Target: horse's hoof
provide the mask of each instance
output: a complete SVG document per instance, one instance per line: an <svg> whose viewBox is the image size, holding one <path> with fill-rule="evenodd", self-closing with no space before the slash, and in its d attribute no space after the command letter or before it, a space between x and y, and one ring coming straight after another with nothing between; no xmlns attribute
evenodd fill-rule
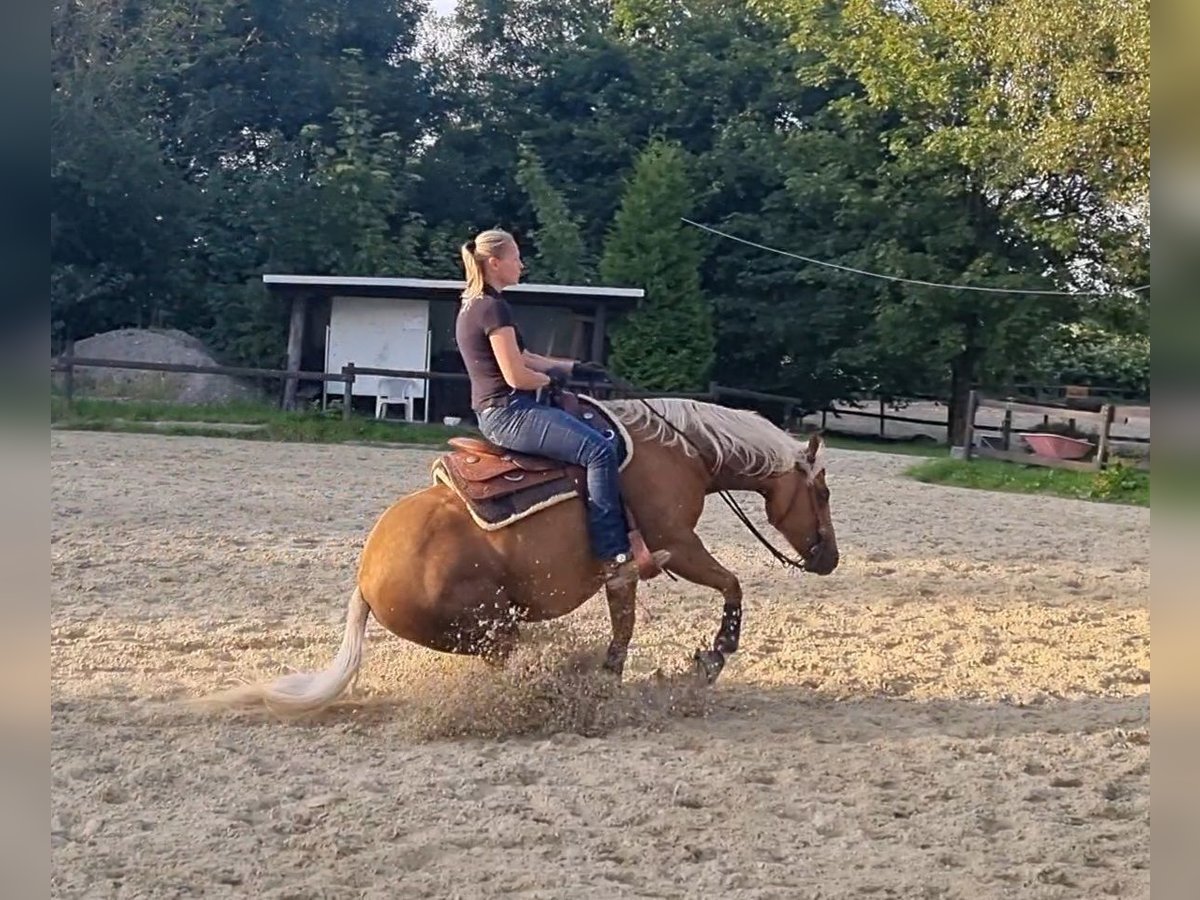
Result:
<svg viewBox="0 0 1200 900"><path fill-rule="evenodd" d="M714 684L722 671L726 662L724 654L719 651L698 649L693 657L697 672L709 685Z"/></svg>

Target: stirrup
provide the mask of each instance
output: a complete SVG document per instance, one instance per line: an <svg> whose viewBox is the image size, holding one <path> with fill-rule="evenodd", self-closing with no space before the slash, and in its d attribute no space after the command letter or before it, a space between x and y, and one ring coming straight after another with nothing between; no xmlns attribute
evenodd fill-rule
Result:
<svg viewBox="0 0 1200 900"><path fill-rule="evenodd" d="M638 567L640 578L644 580L650 580L663 572L663 568L670 555L668 551L650 551L638 527L631 527L628 535L630 542L632 555ZM632 524L632 515L626 506L626 517Z"/></svg>

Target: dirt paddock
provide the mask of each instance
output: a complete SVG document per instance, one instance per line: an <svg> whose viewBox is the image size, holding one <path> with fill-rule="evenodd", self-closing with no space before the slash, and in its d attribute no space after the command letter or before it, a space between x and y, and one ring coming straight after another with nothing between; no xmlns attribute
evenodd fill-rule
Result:
<svg viewBox="0 0 1200 900"><path fill-rule="evenodd" d="M1149 897L1149 511L921 485L900 476L909 459L866 452L830 452L830 484L844 562L829 578L785 573L715 500L700 527L714 553L742 576L747 602L742 645L714 690L699 689L686 674L687 656L716 632L722 602L713 592L660 578L645 587L625 684L613 687L594 672L609 633L601 597L565 621L537 628L506 672L417 649L372 626L357 693L314 723L284 725L265 718L202 713L183 702L238 682L327 663L337 647L359 547L375 517L394 496L428 483L429 452L151 436L56 432L51 435L52 507L52 897L517 898L1041 898Z"/></svg>

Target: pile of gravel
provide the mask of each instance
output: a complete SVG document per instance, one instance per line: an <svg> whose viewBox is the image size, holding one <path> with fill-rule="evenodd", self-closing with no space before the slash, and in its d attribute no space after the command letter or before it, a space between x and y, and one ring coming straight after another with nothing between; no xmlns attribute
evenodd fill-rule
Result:
<svg viewBox="0 0 1200 900"><path fill-rule="evenodd" d="M111 368L80 368L75 371L75 383L80 396L116 397L135 400L154 400L197 405L259 400L258 392L241 380L225 375L128 370ZM140 329L126 328L100 334L75 342L75 356L121 360L211 366L219 365L200 340L182 331L171 329Z"/></svg>

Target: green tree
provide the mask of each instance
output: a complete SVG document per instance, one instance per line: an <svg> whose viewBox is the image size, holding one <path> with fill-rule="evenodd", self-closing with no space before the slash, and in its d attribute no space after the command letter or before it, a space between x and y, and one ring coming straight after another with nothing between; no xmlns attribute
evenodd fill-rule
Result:
<svg viewBox="0 0 1200 900"><path fill-rule="evenodd" d="M149 101L152 70L170 67L174 24L168 15L156 27L162 41L145 42L136 30L129 30L117 5L60 3L51 10L50 283L52 332L57 343L125 325L172 325L187 317L187 299L199 277L189 249L202 208L202 199L190 186L164 149L167 142Z"/></svg>
<svg viewBox="0 0 1200 900"><path fill-rule="evenodd" d="M1078 316L1078 305L1070 299L991 294L900 284L808 263L735 244L722 244L722 252L710 254L708 283L719 284L719 379L802 397L811 408L861 393L897 396L952 395L952 432L959 434L969 388L980 381L1001 380L1033 354L1033 341L1048 325ZM753 133L728 136L737 153L715 156L711 180L725 191L761 191L756 214L727 214L721 226L739 236L846 267L942 283L1002 287L1043 287L1038 274L1049 259L1044 248L1002 224L961 167L937 158L893 152L890 147L905 134L905 124L850 94L805 118L803 127L777 139ZM747 171L762 173L747 183Z"/></svg>
<svg viewBox="0 0 1200 900"><path fill-rule="evenodd" d="M612 186L626 175L654 117L638 74L633 71L628 48L611 32L611 0L466 0L458 4L455 26L442 26L431 54L442 79L440 89L453 114L432 139L417 168L422 180L415 200L433 225L454 223L469 231L504 222L522 238L537 227L541 216L521 181L521 145L535 155L567 208L578 220L585 250L599 246L619 199ZM634 123L645 108L645 119Z"/></svg>
<svg viewBox="0 0 1200 900"><path fill-rule="evenodd" d="M333 127L335 110L347 102L346 88L361 85L361 104L378 119L380 131L395 134L405 147L420 139L440 119L435 70L415 58L418 27L428 5L425 0L208 0L199 4L189 0L116 0L123 26L128 29L139 57L164 38L170 41L171 65L156 64L149 72L155 114L174 142L172 153L205 173L232 162L245 167L273 161L265 137L289 143L299 141L306 126ZM169 35L161 33L166 21L174 24Z"/></svg>
<svg viewBox="0 0 1200 900"><path fill-rule="evenodd" d="M874 391L900 398L922 393L949 394L951 442L961 439L970 388L981 382L994 383L1010 379L1014 369L1031 358L1036 338L1057 323L1074 321L1081 313L1076 298L1001 293L1003 289L1045 289L1041 271L1062 262L1055 252L1005 221L971 173L962 166L932 154L911 154L895 147L907 138L908 127L860 100L846 99L830 112L841 122L839 133L824 138L845 145L856 170L842 194L842 208L835 213L839 230L858 236L859 248L834 261L870 271L943 284L981 287L997 292L950 289L879 280L853 274L811 273L810 278L835 287L843 298L868 298L873 307L871 325L857 349L841 347L874 374ZM823 179L833 180L841 163L834 160L831 168L793 176L789 185L795 203L805 205L810 192L824 193ZM840 154L827 152L826 159L836 160Z"/></svg>
<svg viewBox="0 0 1200 900"><path fill-rule="evenodd" d="M692 390L706 383L715 353L711 306L702 293L699 273L703 253L698 235L678 220L690 211L691 195L685 154L677 144L655 139L639 155L606 241L600 267L601 276L607 284L642 287L646 292L641 304L614 332L612 361L614 370L641 387L658 390Z"/></svg>
<svg viewBox="0 0 1200 900"><path fill-rule="evenodd" d="M340 275L409 275L421 268L418 251L423 223L406 201L412 178L406 151L395 133L381 131L379 119L364 103L365 86L351 65L346 71L346 103L333 111L331 126L306 125L298 142L278 141L274 159L261 152L263 166L250 168L236 167L220 171L208 181L215 202L206 232L218 238L204 246L208 266L223 275L208 291L208 315L200 329L207 339L237 360L278 360L283 350L282 312L255 281L263 270Z"/></svg>
<svg viewBox="0 0 1200 900"><path fill-rule="evenodd" d="M410 157L443 112L433 82L439 71L414 59L416 24L426 4L420 0L303 0L286 4L261 0L218 0L203 4L174 0L115 0L109 3L55 3L51 12L51 305L55 334L78 337L121 325L170 325L204 334L245 360L274 346L274 308L264 307L252 284L272 260L318 271L394 270L411 258L417 235L409 217Z"/></svg>
<svg viewBox="0 0 1200 900"><path fill-rule="evenodd" d="M874 390L879 382L873 330L878 287L782 255L713 237L704 269L704 282L716 301L717 353L715 377L718 381L801 398L809 408L818 409L831 401ZM711 184L701 219L722 230L756 243L850 265L860 263L870 248L875 220L866 210L873 191L873 172L878 166L878 128L837 129L835 116L811 113L802 118L803 128L780 133L746 121L725 129L704 163L704 183Z"/></svg>
<svg viewBox="0 0 1200 900"><path fill-rule="evenodd" d="M870 0L753 0L754 7L783 18L792 30L795 44L810 54L805 76L816 80L854 78L874 105L900 114L913 128L902 146L907 153L953 160L967 169L1006 223L1014 224L1066 254L1089 261L1089 269L1062 269L1057 278L1065 284L1081 272L1089 288L1106 281L1126 285L1144 278L1148 265L1149 133L1149 0L1065 0L1049 3L1032 0L915 0L901 4Z"/></svg>
<svg viewBox="0 0 1200 900"><path fill-rule="evenodd" d="M1036 343L1037 354L1022 375L1034 383L1065 384L1082 384L1115 389L1143 398L1150 397L1150 342L1148 336L1132 333L1117 333L1103 329L1087 321L1055 328L1042 335Z"/></svg>
<svg viewBox="0 0 1200 900"><path fill-rule="evenodd" d="M579 221L570 212L562 195L550 182L537 156L531 148L524 146L521 151L517 178L519 182L529 196L538 222L536 229L530 234L536 246L536 254L531 268L532 276L540 280L571 284L590 283L593 266L585 256Z"/></svg>

